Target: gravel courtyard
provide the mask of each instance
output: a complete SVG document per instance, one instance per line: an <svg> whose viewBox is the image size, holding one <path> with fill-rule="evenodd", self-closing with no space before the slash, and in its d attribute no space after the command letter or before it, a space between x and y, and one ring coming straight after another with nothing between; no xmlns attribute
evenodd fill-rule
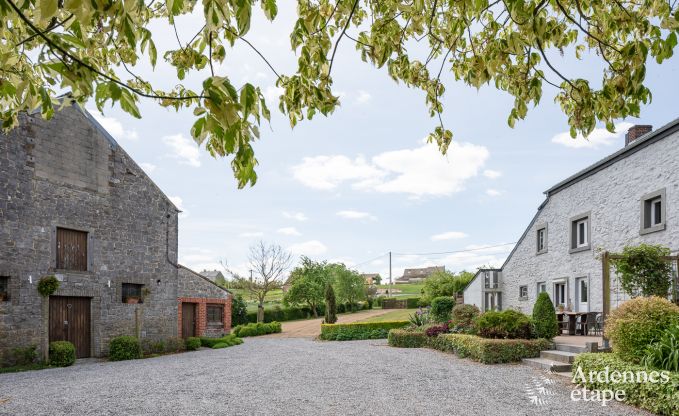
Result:
<svg viewBox="0 0 679 416"><path fill-rule="evenodd" d="M207 350L135 361L87 363L68 368L0 375L0 415L242 415L300 415L305 414L380 415L619 415L645 414L632 408L614 403L604 407L596 403L570 401L570 386L560 376L550 376L521 365L483 365L428 349L413 350L390 348L382 341L322 342L305 339L269 339L247 339L243 345L220 350ZM529 387L535 396L541 387L543 403L531 404Z"/></svg>

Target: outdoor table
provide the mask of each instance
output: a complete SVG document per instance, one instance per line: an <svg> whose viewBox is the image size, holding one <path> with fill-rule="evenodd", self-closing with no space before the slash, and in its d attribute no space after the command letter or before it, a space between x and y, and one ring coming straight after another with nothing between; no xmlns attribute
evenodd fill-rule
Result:
<svg viewBox="0 0 679 416"><path fill-rule="evenodd" d="M576 335L576 328L577 318L580 316L588 314L585 312L571 312L565 311L563 312L556 312L557 315L566 315L568 318L568 335ZM579 334L582 335L586 335L584 334Z"/></svg>

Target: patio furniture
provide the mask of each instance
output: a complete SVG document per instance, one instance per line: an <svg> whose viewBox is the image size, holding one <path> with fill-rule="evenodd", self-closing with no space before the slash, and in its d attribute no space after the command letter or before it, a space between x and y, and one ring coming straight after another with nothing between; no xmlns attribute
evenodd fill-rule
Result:
<svg viewBox="0 0 679 416"><path fill-rule="evenodd" d="M595 326L596 312L589 312L587 313L583 313L579 315L579 318L576 324L576 333L580 335L588 335L590 330Z"/></svg>
<svg viewBox="0 0 679 416"><path fill-rule="evenodd" d="M568 316L564 313L557 313L557 317L558 327L561 334L564 330L569 331L570 323L569 325L569 320Z"/></svg>
<svg viewBox="0 0 679 416"><path fill-rule="evenodd" d="M592 330L593 334L597 335L601 335L603 330L602 313L600 312L594 312L595 318L592 326Z"/></svg>

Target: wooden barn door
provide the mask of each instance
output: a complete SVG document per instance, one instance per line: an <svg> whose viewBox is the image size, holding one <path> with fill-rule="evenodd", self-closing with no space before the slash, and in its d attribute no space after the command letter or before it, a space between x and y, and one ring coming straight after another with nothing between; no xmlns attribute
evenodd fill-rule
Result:
<svg viewBox="0 0 679 416"><path fill-rule="evenodd" d="M183 302L182 305L182 338L195 337L196 317L196 304Z"/></svg>
<svg viewBox="0 0 679 416"><path fill-rule="evenodd" d="M90 332L90 298L76 297L51 296L49 308L49 341L68 341L74 344L77 358L84 358L90 356L91 335Z"/></svg>

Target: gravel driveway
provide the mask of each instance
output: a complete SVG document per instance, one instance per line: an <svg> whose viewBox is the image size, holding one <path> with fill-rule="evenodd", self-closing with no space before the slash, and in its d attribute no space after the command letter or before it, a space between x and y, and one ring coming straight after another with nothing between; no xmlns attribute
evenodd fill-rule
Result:
<svg viewBox="0 0 679 416"><path fill-rule="evenodd" d="M604 407L594 403L570 401L570 387L559 376L550 376L554 384L543 382L546 374L521 365L483 365L432 350L389 348L384 341L322 342L305 339L246 339L243 345L220 350L206 350L142 360L111 363L107 362L80 364L69 368L0 375L0 415L139 415L144 414L167 415L286 415L318 414L367 415L623 415L643 414L632 408L614 403ZM532 404L526 391L527 386L534 389L541 383L552 395L544 395L544 405Z"/></svg>

